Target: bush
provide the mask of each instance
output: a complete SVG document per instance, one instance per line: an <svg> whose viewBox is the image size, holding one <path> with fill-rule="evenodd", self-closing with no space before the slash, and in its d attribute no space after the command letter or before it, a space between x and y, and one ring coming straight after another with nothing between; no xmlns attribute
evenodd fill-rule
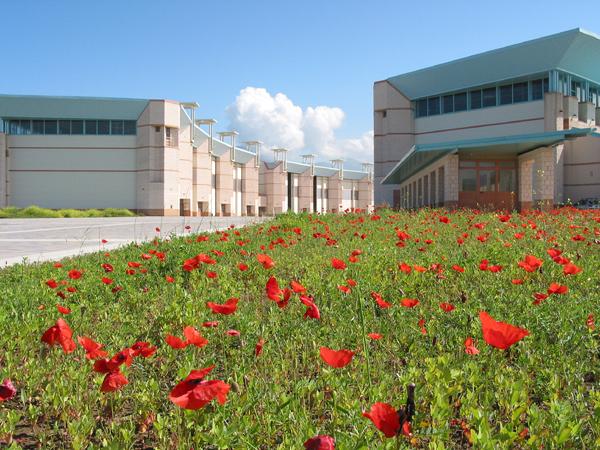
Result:
<svg viewBox="0 0 600 450"><path fill-rule="evenodd" d="M0 218L73 218L96 217L134 217L136 214L129 210L124 208L90 209L86 210L70 209L63 209L55 210L41 207L34 205L23 208L19 208L12 206L0 209Z"/></svg>

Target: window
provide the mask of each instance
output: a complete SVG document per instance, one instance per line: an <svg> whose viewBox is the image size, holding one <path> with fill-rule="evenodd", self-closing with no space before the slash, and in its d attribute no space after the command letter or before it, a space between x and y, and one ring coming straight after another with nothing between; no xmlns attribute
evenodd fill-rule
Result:
<svg viewBox="0 0 600 450"><path fill-rule="evenodd" d="M500 90L500 104L503 105L507 104L511 104L513 100L513 86L511 85L504 85L499 88Z"/></svg>
<svg viewBox="0 0 600 450"><path fill-rule="evenodd" d="M492 169L481 169L478 171L479 177L479 192L496 192L496 168Z"/></svg>
<svg viewBox="0 0 600 450"><path fill-rule="evenodd" d="M465 169L461 168L459 171L459 178L460 190L464 192L475 192L477 188L477 173L476 169Z"/></svg>
<svg viewBox="0 0 600 450"><path fill-rule="evenodd" d="M178 145L178 131L176 128L170 127L165 127L165 146L170 147L177 147Z"/></svg>
<svg viewBox="0 0 600 450"><path fill-rule="evenodd" d="M461 111L465 111L467 108L467 94L468 93L464 92L463 93L459 93L454 95L454 111L458 112Z"/></svg>
<svg viewBox="0 0 600 450"><path fill-rule="evenodd" d="M70 135L71 131L71 124L69 120L59 120L58 123L59 123L58 130L60 135Z"/></svg>
<svg viewBox="0 0 600 450"><path fill-rule="evenodd" d="M85 134L88 135L96 135L97 133L97 121L93 120L86 120L85 123Z"/></svg>
<svg viewBox="0 0 600 450"><path fill-rule="evenodd" d="M428 105L428 114L429 116L436 115L440 114L440 98L438 97L432 97L427 99Z"/></svg>
<svg viewBox="0 0 600 450"><path fill-rule="evenodd" d="M387 112L388 111L384 110L381 112L382 118L386 118L387 116Z"/></svg>
<svg viewBox="0 0 600 450"><path fill-rule="evenodd" d="M124 123L124 135L136 135L136 130L137 126L136 125L136 121L132 120L125 120Z"/></svg>
<svg viewBox="0 0 600 450"><path fill-rule="evenodd" d="M471 110L472 109L480 109L482 106L482 94L481 90L476 90L474 91L470 91Z"/></svg>
<svg viewBox="0 0 600 450"><path fill-rule="evenodd" d="M56 135L57 133L57 121L55 120L45 120L44 123L44 131L46 135Z"/></svg>
<svg viewBox="0 0 600 450"><path fill-rule="evenodd" d="M526 82L522 82L520 83L515 83L513 86L513 101L514 103L518 103L528 101L528 83Z"/></svg>
<svg viewBox="0 0 600 450"><path fill-rule="evenodd" d="M517 188L516 179L516 169L505 169L503 170L499 170L499 179L498 192L516 192Z"/></svg>
<svg viewBox="0 0 600 450"><path fill-rule="evenodd" d="M74 135L82 135L83 133L83 120L74 120L72 121L71 122L71 134Z"/></svg>
<svg viewBox="0 0 600 450"><path fill-rule="evenodd" d="M36 135L40 135L44 134L44 121L42 120L33 120L32 123L32 134Z"/></svg>
<svg viewBox="0 0 600 450"><path fill-rule="evenodd" d="M416 117L423 117L427 116L427 99L421 99L416 102Z"/></svg>
<svg viewBox="0 0 600 450"><path fill-rule="evenodd" d="M445 95L443 98L443 104L442 102L443 109L443 113L447 113L454 112L454 96L452 95Z"/></svg>
<svg viewBox="0 0 600 450"><path fill-rule="evenodd" d="M111 135L123 135L123 121L121 120L111 120Z"/></svg>
<svg viewBox="0 0 600 450"><path fill-rule="evenodd" d="M21 120L20 123L20 128L21 134L26 135L30 135L31 133L31 120L27 119L25 120Z"/></svg>
<svg viewBox="0 0 600 450"><path fill-rule="evenodd" d="M109 135L110 133L110 121L108 120L98 120L98 135Z"/></svg>
<svg viewBox="0 0 600 450"><path fill-rule="evenodd" d="M487 88L482 90L482 103L483 107L487 107L496 106L497 102L496 93L496 88L494 87L492 88Z"/></svg>
<svg viewBox="0 0 600 450"><path fill-rule="evenodd" d="M577 81L572 81L571 84L571 88L570 95L578 98L579 101L582 101L581 83Z"/></svg>
<svg viewBox="0 0 600 450"><path fill-rule="evenodd" d="M543 80L539 79L537 80L533 80L531 83L532 96L532 100L538 100L543 99Z"/></svg>

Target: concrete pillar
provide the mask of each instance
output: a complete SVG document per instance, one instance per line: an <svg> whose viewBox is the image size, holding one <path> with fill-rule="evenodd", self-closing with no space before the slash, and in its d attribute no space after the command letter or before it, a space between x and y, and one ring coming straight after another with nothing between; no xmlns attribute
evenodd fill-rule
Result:
<svg viewBox="0 0 600 450"><path fill-rule="evenodd" d="M7 177L8 171L8 159L7 154L8 150L7 141L7 137L5 133L0 133L0 208L8 206L8 181Z"/></svg>
<svg viewBox="0 0 600 450"><path fill-rule="evenodd" d="M453 154L446 157L446 161L444 165L444 206L447 207L453 208L458 206L459 194L459 158L458 154Z"/></svg>
<svg viewBox="0 0 600 450"><path fill-rule="evenodd" d="M533 206L533 160L531 159L519 158L518 165L518 170L519 190L518 194L519 200L519 209L522 211L531 209Z"/></svg>
<svg viewBox="0 0 600 450"><path fill-rule="evenodd" d="M298 197L298 207L300 212L304 211L309 212L314 211L313 190L314 177L311 175L311 171L309 167L305 172L299 174L298 179L299 194Z"/></svg>

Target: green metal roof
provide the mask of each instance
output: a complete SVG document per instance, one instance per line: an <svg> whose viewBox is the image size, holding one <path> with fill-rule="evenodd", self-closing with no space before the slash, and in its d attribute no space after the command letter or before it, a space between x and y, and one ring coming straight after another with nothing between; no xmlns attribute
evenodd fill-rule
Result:
<svg viewBox="0 0 600 450"><path fill-rule="evenodd" d="M400 184L416 173L430 165L440 158L455 151L464 151L475 152L484 151L496 154L518 155L542 147L550 146L564 141L594 134L592 128L580 129L575 128L568 130L537 133L522 135L507 136L427 144L415 145L398 163L382 181L381 184Z"/></svg>
<svg viewBox="0 0 600 450"><path fill-rule="evenodd" d="M551 70L561 70L600 84L600 37L590 32L577 28L571 30L463 58L389 78L389 82L410 99L418 98L463 90L467 88L500 82L504 80L514 79L546 73Z"/></svg>
<svg viewBox="0 0 600 450"><path fill-rule="evenodd" d="M6 95L0 95L0 118L21 118L90 119L112 119L137 120L148 104L148 100L144 99L109 98L85 97L34 96Z"/></svg>

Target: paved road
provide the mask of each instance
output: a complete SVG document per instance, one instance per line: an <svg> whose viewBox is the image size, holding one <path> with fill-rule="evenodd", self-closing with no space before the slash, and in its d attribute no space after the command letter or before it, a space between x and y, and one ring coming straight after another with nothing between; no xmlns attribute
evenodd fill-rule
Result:
<svg viewBox="0 0 600 450"><path fill-rule="evenodd" d="M138 242L152 239L158 234L165 236L175 233L180 234L203 231L223 229L232 224L240 226L265 220L264 218L246 217L134 217L132 218L76 218L54 219L0 219L0 268L25 261L34 262L60 259L64 257L103 250L113 249L133 241ZM156 227L160 227L160 233L156 232ZM102 245L102 240L108 241ZM190 229L186 230L187 225Z"/></svg>

